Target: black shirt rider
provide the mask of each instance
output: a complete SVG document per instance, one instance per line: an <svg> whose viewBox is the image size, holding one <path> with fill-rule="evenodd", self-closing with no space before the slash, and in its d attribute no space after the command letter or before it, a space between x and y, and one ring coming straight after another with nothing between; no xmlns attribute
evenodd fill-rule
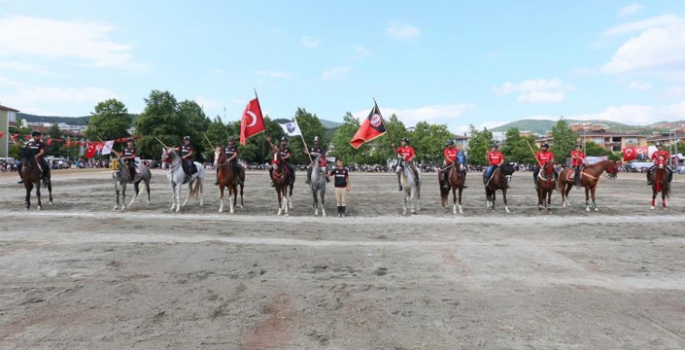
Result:
<svg viewBox="0 0 685 350"><path fill-rule="evenodd" d="M29 149L34 156L45 150L45 144L41 141L31 140L26 144L26 148Z"/></svg>
<svg viewBox="0 0 685 350"><path fill-rule="evenodd" d="M234 156L235 155L239 154L237 147L238 146L232 145L228 145L224 148L224 152L227 159L228 159Z"/></svg>
<svg viewBox="0 0 685 350"><path fill-rule="evenodd" d="M287 158L286 160L285 158L292 154L292 152L288 145L285 146L281 145L280 148L281 157L282 157L284 161L288 162Z"/></svg>
<svg viewBox="0 0 685 350"><path fill-rule="evenodd" d="M342 169L336 168L330 172L330 175L334 177L334 183L336 188L346 188L347 186L347 181L349 174L347 169L343 168Z"/></svg>
<svg viewBox="0 0 685 350"><path fill-rule="evenodd" d="M181 156L184 157L190 153L194 151L192 145L184 145L182 146L181 147Z"/></svg>

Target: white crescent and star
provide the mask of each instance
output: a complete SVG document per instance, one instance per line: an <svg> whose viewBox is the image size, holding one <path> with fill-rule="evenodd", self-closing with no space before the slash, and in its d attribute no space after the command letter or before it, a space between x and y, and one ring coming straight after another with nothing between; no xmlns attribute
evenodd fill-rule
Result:
<svg viewBox="0 0 685 350"><path fill-rule="evenodd" d="M247 112L246 110L246 114L252 117L252 122L248 124L247 123L247 127L252 127L256 125L257 120L256 116L253 112L248 110Z"/></svg>

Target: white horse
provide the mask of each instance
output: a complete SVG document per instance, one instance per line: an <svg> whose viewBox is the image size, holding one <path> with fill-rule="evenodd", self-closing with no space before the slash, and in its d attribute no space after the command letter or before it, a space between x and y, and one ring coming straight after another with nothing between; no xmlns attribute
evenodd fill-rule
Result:
<svg viewBox="0 0 685 350"><path fill-rule="evenodd" d="M320 198L322 217L326 217L325 207L325 203L326 179L320 172L320 165L319 161L322 154L316 153L310 153L314 158L310 180L310 187L313 197L313 206L315 210L314 216L318 215L318 212L319 196Z"/></svg>
<svg viewBox="0 0 685 350"><path fill-rule="evenodd" d="M115 185L116 197L117 202L113 210L118 210L120 202L119 198L121 192L122 199L121 204L121 211L125 210L126 206L126 188L130 176L127 170L128 164L123 163L116 158L111 160L110 166ZM136 166L140 171L140 175L134 175L134 195L131 201L128 205L129 208L139 195L146 191L147 191L148 198L147 203L150 204L150 186L151 172L143 163L137 163Z"/></svg>
<svg viewBox="0 0 685 350"><path fill-rule="evenodd" d="M417 166L418 178L414 178L416 176L413 172L410 165L406 163L403 158L399 157L399 160L395 170L396 174L401 174L403 184L404 196L404 201L403 214L406 215L408 209L407 205L409 204L409 209L412 214L416 212L420 211L420 195L421 173L420 167Z"/></svg>
<svg viewBox="0 0 685 350"><path fill-rule="evenodd" d="M162 162L168 163L169 167L167 176L172 193L172 205L169 211L174 211L179 212L181 206L180 202L181 192L181 188L184 182L186 175L182 167L182 158L172 149L166 147L163 151L161 158ZM205 174L205 168L198 162L194 162L197 172L191 176L188 182L189 186L189 193L182 206L186 205L190 196L197 198L199 194L200 206L203 206L203 186ZM193 187L193 182L196 185Z"/></svg>

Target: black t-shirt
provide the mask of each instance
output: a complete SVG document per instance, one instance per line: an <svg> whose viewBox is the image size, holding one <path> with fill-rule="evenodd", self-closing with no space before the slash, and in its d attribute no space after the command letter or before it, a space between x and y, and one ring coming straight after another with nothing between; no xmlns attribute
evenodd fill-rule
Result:
<svg viewBox="0 0 685 350"><path fill-rule="evenodd" d="M309 150L310 153L316 153L321 154L322 157L325 156L325 152L321 146L312 146Z"/></svg>
<svg viewBox="0 0 685 350"><path fill-rule="evenodd" d="M185 156L194 150L192 146L193 145L183 145L181 148L181 152L183 158Z"/></svg>
<svg viewBox="0 0 685 350"><path fill-rule="evenodd" d="M45 145L42 141L38 141L32 140L27 143L26 148L30 150L33 155L37 155L40 151L45 149Z"/></svg>
<svg viewBox="0 0 685 350"><path fill-rule="evenodd" d="M136 151L135 147L128 147L124 149L123 154L124 157L135 157L136 155Z"/></svg>
<svg viewBox="0 0 685 350"><path fill-rule="evenodd" d="M228 145L224 148L224 152L227 158L229 158L233 156L235 154L237 155L238 153L237 146L233 145L234 146Z"/></svg>
<svg viewBox="0 0 685 350"><path fill-rule="evenodd" d="M342 188L348 187L347 186L347 179L349 175L347 169L344 168L340 169L336 169L338 168L331 170L330 175L334 177L334 181L335 187Z"/></svg>
<svg viewBox="0 0 685 350"><path fill-rule="evenodd" d="M284 158L289 155L291 154L291 149L287 146L281 146L280 149L281 157Z"/></svg>

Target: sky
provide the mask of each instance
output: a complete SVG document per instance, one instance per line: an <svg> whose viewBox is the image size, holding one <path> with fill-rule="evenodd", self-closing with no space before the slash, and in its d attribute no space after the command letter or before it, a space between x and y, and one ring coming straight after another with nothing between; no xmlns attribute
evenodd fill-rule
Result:
<svg viewBox="0 0 685 350"><path fill-rule="evenodd" d="M300 106L324 119L340 122L347 111L364 118L376 100L385 118L394 113L409 127L420 121L446 124L454 133L464 133L471 124L480 129L522 119L602 119L638 125L661 120L685 120L685 1L437 1L358 1L293 0L289 1L151 0L142 1L0 0L0 103L35 115L88 116L99 101L117 97L135 114L144 111L145 99L153 89L170 91L179 100L196 100L210 117L219 115L226 121L238 120L256 88L264 112L274 118L291 118Z"/></svg>

